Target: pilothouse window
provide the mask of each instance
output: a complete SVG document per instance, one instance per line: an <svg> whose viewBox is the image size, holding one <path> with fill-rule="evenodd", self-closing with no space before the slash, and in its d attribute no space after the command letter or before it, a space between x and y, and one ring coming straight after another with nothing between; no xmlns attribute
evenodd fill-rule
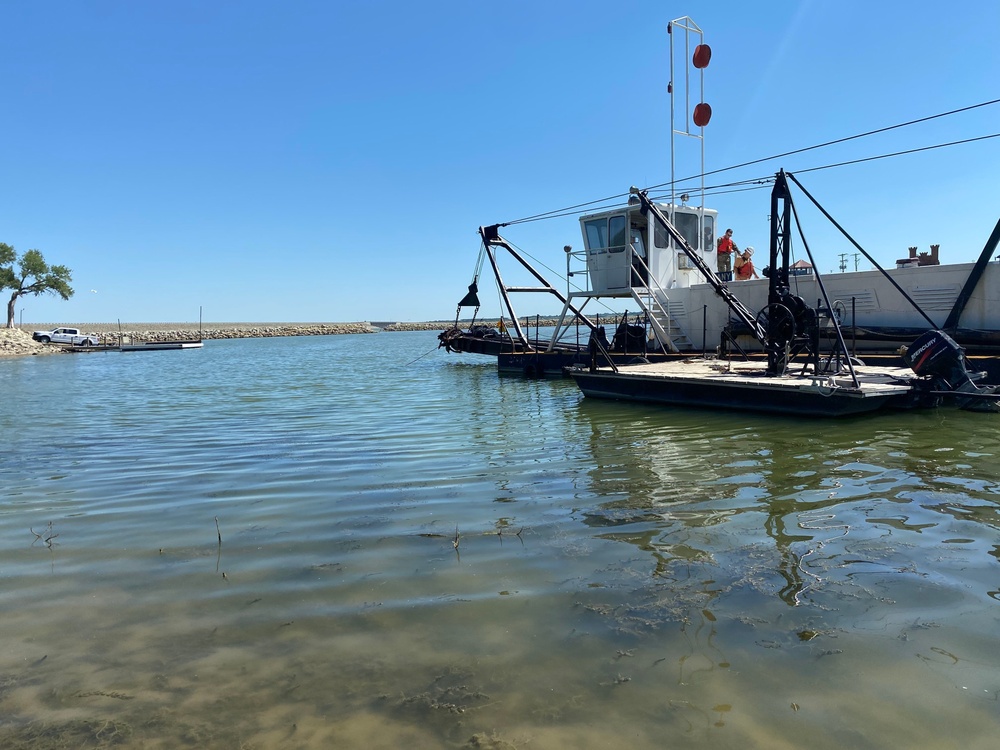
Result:
<svg viewBox="0 0 1000 750"><path fill-rule="evenodd" d="M670 247L670 238L666 231L662 226L659 221L656 221L654 225L654 245L658 248L666 248Z"/></svg>
<svg viewBox="0 0 1000 750"><path fill-rule="evenodd" d="M715 228L714 216L706 214L703 218L703 228L702 232L703 240L699 242L699 223L701 218L698 214L675 211L672 221L674 225L692 248L696 250L708 250L714 248ZM656 247L667 248L671 246L670 238L665 229L657 223L654 229L654 242Z"/></svg>
<svg viewBox="0 0 1000 750"><path fill-rule="evenodd" d="M715 221L713 216L709 215L705 215L703 228L704 240L703 248L707 250L715 248Z"/></svg>
<svg viewBox="0 0 1000 750"><path fill-rule="evenodd" d="M615 253L624 252L628 244L628 237L627 233L628 223L625 215L618 215L585 222L585 228L588 248L591 253L598 252L610 252Z"/></svg>
<svg viewBox="0 0 1000 750"><path fill-rule="evenodd" d="M612 216L609 220L610 243L609 248L610 252L623 252L627 244L627 222L625 216Z"/></svg>
<svg viewBox="0 0 1000 750"><path fill-rule="evenodd" d="M675 212L673 222L675 226L692 248L696 250L700 250L699 233L699 225L698 216L694 214Z"/></svg>
<svg viewBox="0 0 1000 750"><path fill-rule="evenodd" d="M592 252L598 252L605 251L608 246L607 220L603 219L599 220L587 221L585 224L588 248Z"/></svg>

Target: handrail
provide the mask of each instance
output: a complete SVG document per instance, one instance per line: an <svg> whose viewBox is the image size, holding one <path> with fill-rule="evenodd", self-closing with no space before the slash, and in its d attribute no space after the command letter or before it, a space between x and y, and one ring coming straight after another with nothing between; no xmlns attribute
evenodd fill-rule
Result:
<svg viewBox="0 0 1000 750"><path fill-rule="evenodd" d="M663 307L656 293L658 292L669 302L669 297L653 276L645 260L635 250L634 245L629 242L630 266L633 259L637 259L646 276L647 281L645 289L650 292L649 297L655 307L667 320L669 324L673 320L668 310ZM649 316L654 331L661 346L669 349L675 353L679 351L672 339L670 329L665 330L654 314ZM637 294L634 286L630 284L633 298L644 308L645 304ZM648 314L649 310L642 310Z"/></svg>

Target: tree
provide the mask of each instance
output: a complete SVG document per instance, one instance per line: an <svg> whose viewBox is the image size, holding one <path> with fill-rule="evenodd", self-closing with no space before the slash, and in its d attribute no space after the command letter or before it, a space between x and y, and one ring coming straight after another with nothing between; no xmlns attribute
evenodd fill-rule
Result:
<svg viewBox="0 0 1000 750"><path fill-rule="evenodd" d="M16 300L21 296L30 295L36 296L42 293L58 294L63 300L68 300L75 292L69 285L73 275L67 266L55 265L49 267L39 249L31 249L18 256L13 246L0 242L0 291L9 289L13 291L7 305L7 328L14 328Z"/></svg>

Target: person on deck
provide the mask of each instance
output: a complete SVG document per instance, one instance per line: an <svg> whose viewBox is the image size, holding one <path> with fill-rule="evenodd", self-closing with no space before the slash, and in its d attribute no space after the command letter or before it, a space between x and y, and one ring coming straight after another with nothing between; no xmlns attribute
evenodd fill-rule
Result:
<svg viewBox="0 0 1000 750"><path fill-rule="evenodd" d="M742 254L737 254L735 261L735 275L737 280L748 280L751 278L760 278L755 269L751 259L754 252L754 247L747 247Z"/></svg>
<svg viewBox="0 0 1000 750"><path fill-rule="evenodd" d="M717 245L717 268L719 277L724 281L732 280L731 270L732 254L739 251L732 237L733 231L730 227L721 238L719 238Z"/></svg>

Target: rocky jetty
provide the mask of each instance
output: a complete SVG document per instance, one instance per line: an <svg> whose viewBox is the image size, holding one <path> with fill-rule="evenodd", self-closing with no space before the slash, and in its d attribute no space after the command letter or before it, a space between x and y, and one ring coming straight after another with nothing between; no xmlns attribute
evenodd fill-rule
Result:
<svg viewBox="0 0 1000 750"><path fill-rule="evenodd" d="M48 346L32 340L31 335L18 329L0 328L0 357L20 356L50 353L60 351L59 347Z"/></svg>
<svg viewBox="0 0 1000 750"><path fill-rule="evenodd" d="M329 324L254 324L216 325L200 330L200 339L205 340L241 338L255 338L285 336L304 336L378 333L379 329L367 323L331 323ZM127 329L100 332L105 343L116 344L120 336L124 342L157 342L195 339L199 338L198 328L152 328L131 326Z"/></svg>
<svg viewBox="0 0 1000 750"><path fill-rule="evenodd" d="M139 343L202 339L202 340L288 336L305 336L377 333L382 332L445 330L451 327L452 323L443 321L421 322L365 322L344 323L205 323L200 326L196 323L128 323L114 324L78 323L32 324L21 329L0 329L0 357L66 352L68 347L50 344L41 344L31 339L31 331L49 330L62 326L78 327L83 333L93 333L100 337L102 346L115 346L120 343ZM535 325L535 318L525 319L525 325ZM541 325L552 324L542 319Z"/></svg>
<svg viewBox="0 0 1000 750"><path fill-rule="evenodd" d="M367 322L344 323L208 323L203 325L187 323L133 323L111 324L80 323L36 324L20 329L0 329L0 357L66 352L68 347L32 341L31 332L37 330L49 330L66 325L78 328L85 333L97 333L103 346L115 346L121 343L159 342L198 339L202 340L288 336L306 336L378 333L383 330L399 331L442 330L448 326L444 323L388 323L377 325Z"/></svg>
<svg viewBox="0 0 1000 750"><path fill-rule="evenodd" d="M385 331L406 331L445 330L451 327L452 323L440 322L424 322L420 323L408 322L394 322L383 325L381 329Z"/></svg>

